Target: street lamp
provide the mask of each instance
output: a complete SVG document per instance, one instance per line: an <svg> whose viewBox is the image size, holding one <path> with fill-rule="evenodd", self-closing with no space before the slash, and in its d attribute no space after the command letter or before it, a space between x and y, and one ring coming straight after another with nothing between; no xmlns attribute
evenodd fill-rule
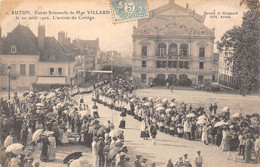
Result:
<svg viewBox="0 0 260 167"><path fill-rule="evenodd" d="M11 83L10 76L11 67L10 64L7 68L8 74L8 82L9 80L8 85L8 100L10 100L10 81Z"/></svg>

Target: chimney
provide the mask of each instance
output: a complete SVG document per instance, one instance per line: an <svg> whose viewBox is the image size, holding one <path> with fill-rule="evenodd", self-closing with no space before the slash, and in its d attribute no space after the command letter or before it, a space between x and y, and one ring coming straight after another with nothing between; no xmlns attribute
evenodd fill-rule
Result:
<svg viewBox="0 0 260 167"><path fill-rule="evenodd" d="M45 25L39 25L38 30L38 46L39 50L43 50L44 49L45 37Z"/></svg>
<svg viewBox="0 0 260 167"><path fill-rule="evenodd" d="M189 7L189 4L186 4L186 8L188 11Z"/></svg>

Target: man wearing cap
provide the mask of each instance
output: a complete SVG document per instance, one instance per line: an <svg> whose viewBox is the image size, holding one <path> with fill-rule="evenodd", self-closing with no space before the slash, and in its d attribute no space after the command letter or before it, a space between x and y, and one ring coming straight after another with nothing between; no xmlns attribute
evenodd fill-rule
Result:
<svg viewBox="0 0 260 167"><path fill-rule="evenodd" d="M201 155L200 156L200 151L198 151L196 156L195 157L195 163L196 167L202 167L203 159Z"/></svg>

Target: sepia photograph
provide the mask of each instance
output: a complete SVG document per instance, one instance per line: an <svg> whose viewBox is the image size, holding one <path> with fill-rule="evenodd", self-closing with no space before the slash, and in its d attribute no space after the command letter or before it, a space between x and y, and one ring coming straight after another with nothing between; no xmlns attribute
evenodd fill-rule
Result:
<svg viewBox="0 0 260 167"><path fill-rule="evenodd" d="M259 0L76 0L0 0L0 64L1 68L0 81L1 88L0 95L0 167L255 167L260 166L260 49L260 21L260 7Z"/></svg>

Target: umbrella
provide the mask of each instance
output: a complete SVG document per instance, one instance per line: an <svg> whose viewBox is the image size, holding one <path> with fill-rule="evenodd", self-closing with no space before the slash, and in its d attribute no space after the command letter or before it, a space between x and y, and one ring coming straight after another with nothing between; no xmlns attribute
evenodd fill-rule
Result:
<svg viewBox="0 0 260 167"><path fill-rule="evenodd" d="M163 104L157 104L155 107L155 108L162 107L163 107Z"/></svg>
<svg viewBox="0 0 260 167"><path fill-rule="evenodd" d="M32 141L36 141L41 137L39 136L43 133L44 129L39 129L37 130L36 130L32 136Z"/></svg>
<svg viewBox="0 0 260 167"><path fill-rule="evenodd" d="M109 151L108 155L108 159L113 159L115 156L121 149L120 147L117 147L113 148L113 149Z"/></svg>
<svg viewBox="0 0 260 167"><path fill-rule="evenodd" d="M159 107L155 109L157 110L156 111L166 110L165 109L164 107Z"/></svg>
<svg viewBox="0 0 260 167"><path fill-rule="evenodd" d="M227 107L227 106L223 108L223 112L228 112L230 110L229 107Z"/></svg>
<svg viewBox="0 0 260 167"><path fill-rule="evenodd" d="M157 98L156 101L161 101L161 99L159 98Z"/></svg>
<svg viewBox="0 0 260 167"><path fill-rule="evenodd" d="M41 114L45 112L42 110L37 109L36 112L36 113Z"/></svg>
<svg viewBox="0 0 260 167"><path fill-rule="evenodd" d="M168 102L168 100L169 99L165 98L161 101L164 103Z"/></svg>
<svg viewBox="0 0 260 167"><path fill-rule="evenodd" d="M56 96L56 94L52 92L51 94L50 92L49 96L48 94L46 98L49 99Z"/></svg>
<svg viewBox="0 0 260 167"><path fill-rule="evenodd" d="M48 113L46 116L46 117L51 118L55 118L56 116L56 114L54 113Z"/></svg>
<svg viewBox="0 0 260 167"><path fill-rule="evenodd" d="M39 107L44 107L44 104L42 103L37 103L36 106Z"/></svg>
<svg viewBox="0 0 260 167"><path fill-rule="evenodd" d="M116 137L120 135L121 133L122 135L122 130L118 129L114 130L112 130L109 134L109 136L114 137Z"/></svg>
<svg viewBox="0 0 260 167"><path fill-rule="evenodd" d="M149 107L151 104L150 102L147 102L142 105L145 106Z"/></svg>
<svg viewBox="0 0 260 167"><path fill-rule="evenodd" d="M97 135L101 135L106 129L107 128L103 126L99 128L97 132Z"/></svg>
<svg viewBox="0 0 260 167"><path fill-rule="evenodd" d="M15 154L21 154L23 151L24 146L22 144L18 143L16 143L9 145L6 149L5 151L6 153L11 152Z"/></svg>
<svg viewBox="0 0 260 167"><path fill-rule="evenodd" d="M198 125L202 125L207 123L207 121L203 119L201 119L196 122Z"/></svg>
<svg viewBox="0 0 260 167"><path fill-rule="evenodd" d="M151 101L154 99L152 97L148 97L148 100Z"/></svg>
<svg viewBox="0 0 260 167"><path fill-rule="evenodd" d="M228 122L220 121L221 122L217 122L214 127L217 127L225 125L229 125L229 123Z"/></svg>
<svg viewBox="0 0 260 167"><path fill-rule="evenodd" d="M172 102L170 103L170 107L176 107L176 104Z"/></svg>
<svg viewBox="0 0 260 167"><path fill-rule="evenodd" d="M232 115L232 118L238 118L243 115L240 113L236 113Z"/></svg>
<svg viewBox="0 0 260 167"><path fill-rule="evenodd" d="M83 156L82 153L83 152L76 152L69 154L63 161L64 164L69 164L67 163L71 160L75 160L78 159Z"/></svg>
<svg viewBox="0 0 260 167"><path fill-rule="evenodd" d="M116 142L115 145L115 147L122 147L124 144L121 142Z"/></svg>
<svg viewBox="0 0 260 167"><path fill-rule="evenodd" d="M191 117L195 117L196 115L194 113L190 113L186 115L186 117L191 118Z"/></svg>
<svg viewBox="0 0 260 167"><path fill-rule="evenodd" d="M202 115L198 117L198 120L206 120L208 118L204 115Z"/></svg>

